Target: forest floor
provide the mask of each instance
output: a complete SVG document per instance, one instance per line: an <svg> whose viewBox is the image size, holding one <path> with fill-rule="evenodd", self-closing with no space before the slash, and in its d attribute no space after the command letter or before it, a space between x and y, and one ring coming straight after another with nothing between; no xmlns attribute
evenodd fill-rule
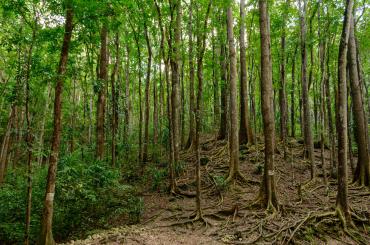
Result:
<svg viewBox="0 0 370 245"><path fill-rule="evenodd" d="M144 192L145 211L141 221L138 225L119 227L93 235L85 240L72 241L67 244L163 244L167 245L178 244L370 244L370 192L368 188L350 184L348 193L350 206L354 214L353 219L356 228L343 229L338 216L334 215L337 187L336 180L329 176L330 169L329 151L325 150L326 173L328 174L328 186L323 183L323 172L320 155L320 149L315 149L315 160L317 168L316 178L310 182L310 164L303 156L303 145L292 139L288 142L287 153L287 160L284 160L282 146L278 145L275 156L276 182L280 207L279 211L275 213L269 213L262 207L258 205L251 205L258 195L264 159L263 144L259 144L248 147L242 147L240 151L240 169L248 181L236 181L228 185L224 184L224 178L228 172L228 144L224 141L216 141L211 136L203 138L201 147L202 199L203 212L206 223L200 222L192 222L191 217L194 213L195 207L195 197L181 195L175 196L157 192ZM189 151L183 151L180 158L186 163L183 173L177 178L177 184L180 189L188 194L195 190L195 155ZM349 167L349 179L353 176Z"/></svg>

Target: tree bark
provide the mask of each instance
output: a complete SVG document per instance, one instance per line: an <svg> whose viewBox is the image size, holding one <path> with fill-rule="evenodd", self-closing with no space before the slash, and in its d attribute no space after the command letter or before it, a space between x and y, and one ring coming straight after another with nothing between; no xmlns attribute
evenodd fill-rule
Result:
<svg viewBox="0 0 370 245"><path fill-rule="evenodd" d="M117 31L115 38L115 46L116 58L112 74L111 73L111 77L112 109L112 126L111 130L112 136L112 141L111 156L112 166L115 167L116 165L116 157L117 153L116 146L116 137L118 130L118 102L117 104L118 97L118 93L116 89L116 78L118 75L118 71L120 62L119 47L119 34Z"/></svg>
<svg viewBox="0 0 370 245"><path fill-rule="evenodd" d="M238 119L237 96L237 60L234 40L233 27L233 20L232 9L230 5L227 10L227 32L229 49L230 71L230 126L229 145L230 149L229 168L229 174L226 180L228 182L234 179L236 175L240 173L239 166L239 140Z"/></svg>
<svg viewBox="0 0 370 245"><path fill-rule="evenodd" d="M226 73L227 68L226 55L226 48L225 44L221 44L220 60L221 72L221 105L220 124L218 138L219 140L223 140L227 139L228 132L227 130L228 100L227 96L228 92L228 81Z"/></svg>
<svg viewBox="0 0 370 245"><path fill-rule="evenodd" d="M367 127L367 123L365 119L365 115L364 106L360 82L359 82L357 61L356 44L354 30L354 18L352 17L350 21L350 29L348 45L348 61L350 80L351 93L353 109L353 117L355 125L354 129L355 135L355 139L357 144L358 150L358 159L354 175L353 181L358 183L359 185L363 185L370 186L370 174L368 145L368 141L366 137L365 127Z"/></svg>
<svg viewBox="0 0 370 245"><path fill-rule="evenodd" d="M306 0L303 0L303 6L301 6L301 0L299 1L300 8L300 21L301 43L301 60L302 58L301 67L302 93L303 119L304 134L305 150L308 154L308 158L311 164L310 175L312 180L315 176L314 149L312 135L310 115L309 101L309 97L307 79L307 65L306 42L306 26L305 22L306 6Z"/></svg>
<svg viewBox="0 0 370 245"><path fill-rule="evenodd" d="M338 188L336 206L337 204L337 211L343 220L345 228L347 223L351 223L351 216L348 201L347 167L347 152L348 154L347 146L348 142L347 133L347 92L346 73L348 41L349 40L350 26L353 4L353 0L347 0L343 23L343 27L340 42L338 60L338 99L337 124L338 146Z"/></svg>
<svg viewBox="0 0 370 245"><path fill-rule="evenodd" d="M125 73L125 107L124 111L125 115L125 131L124 129L125 139L127 140L130 134L131 120L131 110L130 91L130 48L128 44L126 46L126 54Z"/></svg>
<svg viewBox="0 0 370 245"><path fill-rule="evenodd" d="M146 19L144 22L144 30L147 47L148 51L147 72L146 76L145 95L145 113L144 130L144 134L143 155L143 162L147 162L148 160L148 154L149 134L149 128L150 108L150 100L149 96L150 92L150 83L152 55L152 50L150 42L149 34L148 33Z"/></svg>
<svg viewBox="0 0 370 245"><path fill-rule="evenodd" d="M41 227L41 235L39 244L44 245L54 245L55 243L52 232L53 207L54 201L56 178L57 163L58 163L61 132L61 121L62 99L62 92L65 72L66 72L69 49L72 34L73 24L73 10L71 5L71 1L67 1L65 28L64 36L56 79L54 107L54 124L52 141L51 152L49 160L49 164L46 191L44 201L44 206Z"/></svg>
<svg viewBox="0 0 370 245"><path fill-rule="evenodd" d="M240 0L240 35L239 39L240 45L240 117L239 140L239 144L247 144L248 142L253 143L253 137L252 130L250 126L249 117L248 97L247 70L246 56L245 33L245 0Z"/></svg>
<svg viewBox="0 0 370 245"><path fill-rule="evenodd" d="M274 161L275 139L274 117L273 108L273 96L272 73L272 69L271 52L270 48L271 44L270 39L270 24L267 4L267 0L259 0L260 26L261 54L261 102L263 122L265 146L265 156L264 173L261 188L261 192L263 203L267 208L274 210L278 209L278 202L275 188L274 171Z"/></svg>
<svg viewBox="0 0 370 245"><path fill-rule="evenodd" d="M200 134L202 123L201 116L202 105L203 83L203 59L206 46L206 39L207 23L211 7L212 0L210 0L207 9L206 15L204 21L204 25L202 31L198 24L197 47L197 72L198 86L197 101L195 115L195 121L196 125L195 130L195 138L196 160L196 218L202 218L201 201L201 185L200 160L201 162L200 153ZM200 21L198 18L198 23Z"/></svg>
<svg viewBox="0 0 370 245"><path fill-rule="evenodd" d="M99 78L99 86L97 106L96 139L96 155L97 159L102 160L104 155L105 133L104 124L105 120L106 98L106 89L105 84L108 80L108 53L107 55L108 35L107 25L105 22L102 27L100 37L101 41L100 54L99 75L98 80Z"/></svg>
<svg viewBox="0 0 370 245"><path fill-rule="evenodd" d="M172 8L176 7L176 14L177 12L175 23L172 34L173 34L173 39L170 34L169 44L170 44L171 53L170 57L171 73L172 90L171 97L171 111L172 131L174 162L178 162L179 158L180 142L180 137L179 133L180 125L179 126L180 120L179 110L180 108L180 95L179 91L180 87L180 76L179 72L180 52L179 54L181 39L181 23L182 19L181 8L181 0L178 0L174 3L171 1L173 5ZM170 21L173 22L173 20Z"/></svg>
<svg viewBox="0 0 370 245"><path fill-rule="evenodd" d="M189 148L193 145L194 147L195 135L195 95L194 90L195 92L194 83L194 76L195 72L194 71L193 50L193 27L192 29L193 23L192 24L193 16L193 2L194 1L190 0L189 9L189 24L188 24L189 54L188 60L189 66L189 134L187 143L185 148Z"/></svg>
<svg viewBox="0 0 370 245"><path fill-rule="evenodd" d="M286 50L285 45L286 47L286 31L285 27L286 23L285 19L286 20L288 16L288 12L287 8L289 7L289 0L286 1L284 10L283 19L283 24L281 36L281 52L280 59L281 57L280 66L280 79L279 96L280 118L280 137L283 143L284 158L288 157L287 156L286 147L287 132L288 130L287 125L288 117L287 113L288 107L287 109L286 87L286 70L285 72L286 61L285 54Z"/></svg>
<svg viewBox="0 0 370 245"><path fill-rule="evenodd" d="M291 73L292 79L291 98L291 137L295 138L295 100L295 66L297 50L298 44L295 49L294 54L292 60L292 68Z"/></svg>

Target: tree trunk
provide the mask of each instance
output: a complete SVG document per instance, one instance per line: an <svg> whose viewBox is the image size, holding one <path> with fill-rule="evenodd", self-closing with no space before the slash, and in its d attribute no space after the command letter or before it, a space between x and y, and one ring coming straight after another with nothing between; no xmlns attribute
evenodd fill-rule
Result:
<svg viewBox="0 0 370 245"><path fill-rule="evenodd" d="M280 79L279 96L280 118L280 137L283 143L284 158L288 157L287 156L286 150L286 146L287 130L288 132L287 125L288 118L287 111L286 86L286 73L285 68L286 64L285 53L286 51L285 46L286 39L285 20L288 18L287 9L289 6L289 0L285 3L285 5L283 19L283 25L281 37L281 48L280 75Z"/></svg>
<svg viewBox="0 0 370 245"><path fill-rule="evenodd" d="M227 68L226 55L226 47L223 43L221 46L220 60L221 72L221 110L220 125L219 129L218 138L219 140L223 140L227 139L228 132L227 130L228 104L228 100L227 96L228 92L228 84L226 72Z"/></svg>
<svg viewBox="0 0 370 245"><path fill-rule="evenodd" d="M150 108L150 100L149 96L150 92L150 83L151 69L152 55L152 51L148 32L147 27L146 21L144 21L144 30L147 47L148 51L147 72L146 78L145 93L145 112L144 131L144 135L143 156L143 162L147 162L148 160L148 154L149 134L149 128Z"/></svg>
<svg viewBox="0 0 370 245"><path fill-rule="evenodd" d="M350 28L349 38L348 45L348 61L350 80L351 93L352 101L353 117L355 125L354 129L355 131L355 139L357 144L358 150L358 159L354 175L353 181L358 183L359 185L363 185L370 186L370 174L368 145L368 141L366 137L366 131L367 123L365 119L365 115L363 99L359 80L358 73L356 46L355 36L354 31L354 18L352 17Z"/></svg>
<svg viewBox="0 0 370 245"><path fill-rule="evenodd" d="M169 164L168 168L169 168L170 190L171 193L175 193L176 186L174 168L174 156L173 152L172 131L171 111L170 102L170 98L169 77L169 63L167 58L166 57L164 42L165 40L165 32L163 26L160 6L159 5L157 1L157 0L154 1L156 7L159 25L159 26L161 33L161 42L160 47L162 59L164 63L165 69L165 78L167 89L167 113L169 125L169 147L170 151L169 158Z"/></svg>
<svg viewBox="0 0 370 245"><path fill-rule="evenodd" d="M125 74L125 113L125 131L124 129L125 139L127 140L130 134L130 130L131 122L130 123L131 117L131 111L130 92L130 49L128 43L126 46L126 55Z"/></svg>
<svg viewBox="0 0 370 245"><path fill-rule="evenodd" d="M319 0L318 13L318 36L320 40L318 54L320 62L320 75L321 73L320 82L320 147L321 149L320 154L323 173L323 177L325 186L327 186L327 182L326 165L324 153L325 137L325 124L326 126L325 117L325 81L326 77L325 62L325 55L326 53L325 48L326 40L322 40L321 29L321 18L320 6L322 2L323 1Z"/></svg>
<svg viewBox="0 0 370 245"><path fill-rule="evenodd" d="M115 167L116 165L116 157L117 153L116 146L116 137L118 130L118 104L117 102L118 98L118 94L116 88L116 78L118 74L119 64L120 66L119 45L119 34L117 31L115 38L115 44L116 58L113 71L111 75L111 79L112 107L112 126L111 130L112 136L112 141L111 156L112 166Z"/></svg>
<svg viewBox="0 0 370 245"><path fill-rule="evenodd" d="M297 48L299 46L296 46L293 57L292 62L292 68L291 73L292 79L291 98L291 137L295 138L295 100L295 67Z"/></svg>
<svg viewBox="0 0 370 245"><path fill-rule="evenodd" d="M101 40L100 54L99 75L99 86L97 106L96 139L96 155L97 159L102 160L104 155L105 133L104 125L105 119L105 112L106 106L105 102L106 98L106 89L105 84L108 80L108 54L107 56L108 34L107 25L105 22L102 27L100 36Z"/></svg>
<svg viewBox="0 0 370 245"><path fill-rule="evenodd" d="M29 245L30 229L31 216L32 198L32 140L31 123L29 106L30 98L30 78L32 59L33 49L35 42L36 38L37 24L37 18L35 15L34 20L35 20L34 25L32 28L32 39L31 44L29 48L27 56L26 71L25 81L26 85L25 102L26 126L26 135L27 157L27 205L26 210L25 231L25 245Z"/></svg>
<svg viewBox="0 0 370 245"><path fill-rule="evenodd" d="M49 166L47 180L46 192L44 201L44 205L41 228L41 235L39 244L44 245L51 245L55 244L52 232L53 207L56 181L56 174L59 152L61 133L61 121L62 99L62 93L65 71L66 73L69 45L71 40L73 25L73 11L71 5L71 1L67 1L67 5L64 37L56 79L54 107L54 125L50 158L49 161Z"/></svg>
<svg viewBox="0 0 370 245"><path fill-rule="evenodd" d="M229 48L230 72L230 126L229 145L230 149L229 168L229 174L226 180L228 182L234 179L239 173L239 140L238 119L237 96L237 60L234 40L233 27L233 21L232 8L229 6L227 10L227 32Z"/></svg>
<svg viewBox="0 0 370 245"><path fill-rule="evenodd" d="M179 70L180 54L179 54L181 39L180 41L181 35L181 23L182 19L181 8L181 1L177 0L176 3L173 3L176 8L177 15L173 32L174 39L173 41L171 37L169 41L171 48L171 53L170 57L171 71L172 91L171 96L171 112L172 130L172 134L174 155L174 159L175 163L179 161L180 139L179 134L180 124L179 126L180 120L179 110L180 108L180 95L179 91L180 87L180 77Z"/></svg>
<svg viewBox="0 0 370 245"><path fill-rule="evenodd" d="M307 79L307 65L306 42L306 27L305 23L306 5L306 0L303 0L303 8L301 5L301 0L299 1L300 8L300 20L301 42L301 56L302 60L301 65L302 94L303 118L304 135L305 149L308 155L309 160L311 164L310 175L312 180L315 176L314 149L312 135L310 115L309 101L309 97Z"/></svg>
<svg viewBox="0 0 370 245"><path fill-rule="evenodd" d="M344 16L343 27L340 42L338 60L338 99L337 124L338 146L338 188L336 206L337 204L337 210L342 220L344 226L345 228L347 223L351 223L351 216L348 201L347 167L347 146L348 142L347 135L347 91L346 76L347 54L347 48L350 30L350 26L353 4L353 0L347 0L345 13Z"/></svg>
<svg viewBox="0 0 370 245"><path fill-rule="evenodd" d="M261 102L263 122L265 146L265 155L264 174L261 189L261 195L265 206L269 209L275 210L278 209L278 202L275 188L274 173L274 160L275 138L274 118L273 109L273 96L272 73L272 66L270 45L271 47L270 38L270 24L267 6L267 0L259 0L260 25L261 55Z"/></svg>
<svg viewBox="0 0 370 245"><path fill-rule="evenodd" d="M188 56L189 62L189 115L189 134L187 143L185 148L189 148L193 145L194 147L195 135L195 97L194 90L195 92L194 83L194 76L195 72L194 71L193 50L193 30L192 26L193 26L192 20L193 12L193 2L194 1L190 0L189 9L189 23L188 27L189 51L189 58Z"/></svg>
<svg viewBox="0 0 370 245"><path fill-rule="evenodd" d="M218 75L219 75L217 67L217 61L216 57L219 53L219 48L216 48L216 43L214 34L214 30L212 30L212 70L213 90L213 99L214 119L214 126L217 128L219 124L220 114L220 106L219 87L219 79Z"/></svg>
<svg viewBox="0 0 370 245"><path fill-rule="evenodd" d="M205 16L203 29L201 31L198 24L197 47L197 72L198 86L197 101L195 115L195 121L196 125L195 132L195 138L196 160L196 219L202 218L201 203L201 182L200 163L201 159L200 158L200 138L201 122L202 124L201 117L202 104L203 84L203 58L205 50L206 44L206 39L207 23L211 7L212 0L210 0L207 9L206 16ZM199 23L199 18L197 22Z"/></svg>
<svg viewBox="0 0 370 245"><path fill-rule="evenodd" d="M249 119L248 95L248 91L247 76L246 52L245 37L245 0L240 0L240 35L239 39L240 45L240 119L239 140L239 144L247 144L248 142L253 143L253 139L252 130L250 126Z"/></svg>
<svg viewBox="0 0 370 245"><path fill-rule="evenodd" d="M13 126L14 122L15 115L16 111L14 103L11 107L11 112L9 113L9 117L8 122L5 133L3 137L3 138L0 155L0 185L3 183L5 176L7 168L7 163L11 138L11 130Z"/></svg>

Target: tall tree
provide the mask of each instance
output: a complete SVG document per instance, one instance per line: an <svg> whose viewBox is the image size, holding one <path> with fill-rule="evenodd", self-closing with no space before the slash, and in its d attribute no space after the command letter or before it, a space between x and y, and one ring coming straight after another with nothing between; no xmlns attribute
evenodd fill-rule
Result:
<svg viewBox="0 0 370 245"><path fill-rule="evenodd" d="M238 121L237 98L237 62L235 46L234 42L233 25L234 22L233 19L232 7L230 5L227 10L227 32L229 48L230 70L230 95L230 130L229 145L230 149L229 168L229 174L226 180L228 182L235 178L237 174L240 174L239 165L239 148Z"/></svg>
<svg viewBox="0 0 370 245"><path fill-rule="evenodd" d="M307 80L307 53L306 42L307 44L306 37L306 27L305 18L307 6L306 0L303 0L303 7L302 4L302 0L299 1L300 11L300 27L301 49L301 70L302 92L303 120L305 150L305 154L307 153L309 160L311 164L310 175L312 180L315 176L314 148L311 125L310 115L308 85Z"/></svg>
<svg viewBox="0 0 370 245"><path fill-rule="evenodd" d="M275 210L278 209L278 199L277 199L274 175L274 160L275 138L274 118L273 107L273 96L272 73L272 68L270 32L270 24L268 10L267 0L259 0L260 26L261 54L261 102L263 122L265 146L265 157L263 181L262 182L260 194L264 205L269 209Z"/></svg>
<svg viewBox="0 0 370 245"><path fill-rule="evenodd" d="M350 29L348 45L348 58L349 74L352 99L353 111L353 116L355 124L355 138L358 148L358 159L354 175L354 181L362 185L370 186L370 170L368 142L366 132L365 132L367 125L365 118L365 113L363 99L358 74L359 74L358 69L356 51L356 44L354 28L355 28L354 22L354 18L353 16L351 21L350 19Z"/></svg>
<svg viewBox="0 0 370 245"><path fill-rule="evenodd" d="M195 139L196 161L196 215L195 220L199 219L203 219L201 207L201 184L200 161L201 161L200 154L200 138L201 122L202 124L201 117L202 102L203 86L203 59L206 46L206 36L208 20L212 4L212 0L209 0L207 10L204 21L203 29L200 29L200 20L198 17L197 24L198 28L197 43L197 72L198 86L197 101L195 115L195 121L196 125L195 132Z"/></svg>
<svg viewBox="0 0 370 245"><path fill-rule="evenodd" d="M287 124L288 118L287 111L286 84L286 60L285 56L286 48L285 49L286 43L286 20L288 16L288 14L289 0L287 0L284 6L283 14L282 19L283 19L282 26L281 35L280 66L280 77L279 96L280 118L280 136L283 143L284 154L284 158L288 157L287 156L286 151L286 142L288 127L287 129Z"/></svg>
<svg viewBox="0 0 370 245"><path fill-rule="evenodd" d="M115 36L115 47L116 57L114 66L113 71L111 75L111 79L112 109L112 121L111 119L112 125L111 124L112 142L111 153L112 161L112 166L115 167L116 163L116 157L117 153L116 146L116 135L118 131L118 112L119 114L118 107L117 99L118 95L116 88L116 78L118 75L120 63L119 37L119 33L117 32Z"/></svg>
<svg viewBox="0 0 370 245"><path fill-rule="evenodd" d="M105 85L108 80L108 46L107 48L108 42L108 34L107 23L103 23L101 30L100 37L101 42L100 51L100 55L99 62L100 60L99 69L99 73L98 80L99 78L97 109L96 133L96 156L98 159L102 159L104 155L105 130L104 128L105 118L105 111L106 107L105 103L106 97L106 87Z"/></svg>
<svg viewBox="0 0 370 245"><path fill-rule="evenodd" d="M189 7L189 14L188 35L188 41L189 51L188 49L189 55L188 59L189 71L189 135L188 140L186 145L186 149L194 145L195 137L195 108L194 77L195 73L194 70L193 49L193 22L192 24L193 18L193 2L194 1L190 0Z"/></svg>
<svg viewBox="0 0 370 245"><path fill-rule="evenodd" d="M147 46L148 53L147 68L146 80L145 91L145 107L144 136L143 157L143 162L147 162L148 158L148 154L149 134L149 128L150 108L150 95L150 86L151 72L152 54L152 50L148 31L147 22L148 21L144 20L144 30L145 38Z"/></svg>
<svg viewBox="0 0 370 245"><path fill-rule="evenodd" d="M344 16L342 32L340 42L338 60L338 90L337 123L338 149L338 188L336 204L338 213L345 228L348 223L352 224L350 210L348 200L347 168L348 141L347 134L347 86L346 75L347 57L348 43L350 32L350 25L352 16L353 0L347 0Z"/></svg>
<svg viewBox="0 0 370 245"><path fill-rule="evenodd" d="M62 94L64 77L66 70L70 43L72 35L73 23L73 14L72 1L68 0L66 2L66 15L64 37L61 51L60 60L56 77L56 81L54 105L54 125L51 150L49 162L46 191L44 201L44 206L41 227L41 235L39 243L42 245L51 245L55 244L52 231L53 209L55 190L57 165L59 156L59 152L61 133L61 121L62 99Z"/></svg>
<svg viewBox="0 0 370 245"><path fill-rule="evenodd" d="M249 121L248 93L247 88L248 88L247 79L247 71L246 56L245 33L245 0L240 0L240 34L239 38L240 46L240 117L239 140L239 144L253 143L253 136Z"/></svg>
<svg viewBox="0 0 370 245"><path fill-rule="evenodd" d="M169 39L168 41L171 54L170 56L171 74L172 91L171 96L171 117L172 125L171 129L172 133L173 148L174 160L176 163L179 159L180 141L179 128L180 130L180 117L179 113L180 105L180 75L179 71L181 36L181 24L182 20L181 5L181 0L170 0L170 7L172 12L171 17L171 25L173 25L170 31ZM174 13L176 13L176 20L173 19Z"/></svg>

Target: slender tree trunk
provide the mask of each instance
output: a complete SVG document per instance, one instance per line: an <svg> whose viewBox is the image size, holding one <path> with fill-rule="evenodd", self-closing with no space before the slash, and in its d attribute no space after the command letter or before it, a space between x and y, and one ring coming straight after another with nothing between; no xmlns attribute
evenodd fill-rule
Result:
<svg viewBox="0 0 370 245"><path fill-rule="evenodd" d="M283 25L281 37L281 52L280 59L281 57L280 66L280 80L279 95L280 119L280 137L283 143L284 158L288 157L287 156L286 149L287 132L288 130L287 125L288 117L287 113L288 113L286 93L286 70L285 72L286 61L285 54L286 50L285 45L286 47L286 37L285 20L288 18L287 9L289 6L289 0L285 3L285 5L283 19Z"/></svg>
<svg viewBox="0 0 370 245"><path fill-rule="evenodd" d="M221 111L220 124L218 136L218 139L221 140L227 139L228 135L227 125L228 109L228 81L226 73L227 69L226 54L226 47L223 43L221 46L220 64L221 68Z"/></svg>
<svg viewBox="0 0 370 245"><path fill-rule="evenodd" d="M226 180L228 182L234 179L239 172L239 139L238 120L237 97L237 60L234 40L233 27L233 20L232 9L230 5L227 10L227 32L229 48L230 72L230 126L229 145L230 149L229 168L229 174Z"/></svg>
<svg viewBox="0 0 370 245"><path fill-rule="evenodd" d="M321 73L320 80L320 146L321 150L320 154L323 173L323 177L325 186L327 186L327 182L326 165L324 153L325 137L325 124L326 126L325 117L325 81L326 77L325 62L325 53L326 55L325 47L326 41L322 40L321 29L321 18L320 5L322 4L322 0L319 0L318 13L318 36L320 40L319 45L319 50L318 54L320 62L320 75Z"/></svg>
<svg viewBox="0 0 370 245"><path fill-rule="evenodd" d="M295 138L295 64L296 60L297 48L299 46L296 46L293 57L292 62L292 68L291 73L292 79L291 98L291 137Z"/></svg>
<svg viewBox="0 0 370 245"><path fill-rule="evenodd" d="M98 94L97 109L96 135L96 157L102 161L104 155L105 133L104 125L105 121L106 97L106 89L105 85L108 80L108 53L107 55L108 35L107 25L105 22L102 27L100 37L101 41L100 54L99 77L99 83L100 85Z"/></svg>
<svg viewBox="0 0 370 245"><path fill-rule="evenodd" d="M210 0L207 9L206 15L204 21L204 25L201 31L198 23L197 48L197 72L198 86L197 101L195 115L195 121L196 125L195 132L195 138L196 160L196 218L194 219L202 218L201 201L201 184L200 161L200 132L202 124L201 116L202 105L203 83L203 58L205 50L206 44L206 37L207 23L211 7L212 0ZM197 21L199 24L199 19Z"/></svg>
<svg viewBox="0 0 370 245"><path fill-rule="evenodd" d="M130 130L131 124L130 119L131 121L131 111L130 92L130 49L128 43L126 46L126 54L125 73L125 121L125 131L124 129L125 139L127 140L130 134Z"/></svg>
<svg viewBox="0 0 370 245"><path fill-rule="evenodd" d="M261 189L261 193L264 205L269 209L275 210L278 209L278 203L274 178L274 160L275 138L274 118L273 109L273 96L272 73L272 69L271 52L270 48L271 44L270 39L270 24L267 4L267 0L259 0L260 25L261 55L261 104L264 130L265 150L265 155L264 174Z"/></svg>
<svg viewBox="0 0 370 245"><path fill-rule="evenodd" d="M32 39L31 44L29 48L27 56L26 71L25 81L26 85L25 102L26 126L26 136L27 158L27 205L26 210L25 231L25 245L29 245L30 229L31 216L32 198L32 142L31 123L29 105L30 107L30 78L32 59L33 49L36 39L37 23L38 19L35 15L35 19L34 25L32 29Z"/></svg>
<svg viewBox="0 0 370 245"><path fill-rule="evenodd" d="M347 146L348 142L347 135L347 91L346 76L347 54L347 49L350 30L350 26L353 4L353 0L347 0L346 4L346 8L344 16L343 27L340 42L338 60L338 99L337 124L338 146L338 188L336 206L337 204L337 211L341 218L344 226L348 223L352 224L350 210L348 202L347 166Z"/></svg>
<svg viewBox="0 0 370 245"><path fill-rule="evenodd" d="M194 77L195 73L194 71L193 50L193 22L192 24L193 18L193 2L194 1L190 0L189 9L189 22L188 26L189 52L188 56L189 54L188 60L189 58L189 92L189 135L187 143L185 148L189 148L193 145L194 147L195 135L195 95L194 90L195 92L194 83Z"/></svg>
<svg viewBox="0 0 370 245"><path fill-rule="evenodd" d="M218 75L219 75L217 67L217 61L216 57L219 53L219 49L217 48L216 47L216 43L214 34L214 30L212 30L212 70L213 90L213 96L214 122L214 126L217 128L219 124L220 118L220 105L219 86L219 79Z"/></svg>
<svg viewBox="0 0 370 245"><path fill-rule="evenodd" d="M118 98L118 94L116 88L116 78L118 75L118 71L120 62L119 49L119 34L117 31L115 38L115 44L116 58L113 71L111 75L111 79L112 107L112 126L111 130L112 136L112 149L111 147L112 166L115 167L116 165L116 157L117 153L116 146L116 137L118 130L118 104L117 102Z"/></svg>
<svg viewBox="0 0 370 245"><path fill-rule="evenodd" d="M309 102L309 97L307 79L307 65L306 42L306 27L305 23L306 5L306 0L303 0L303 6L301 6L301 0L300 1L300 20L301 42L301 56L302 60L301 65L302 94L303 118L305 150L308 154L308 158L311 164L310 174L312 180L315 176L314 149L312 135L310 115Z"/></svg>
<svg viewBox="0 0 370 245"><path fill-rule="evenodd" d="M173 142L174 156L174 160L176 164L179 160L180 140L179 130L180 128L180 115L179 111L180 107L180 95L179 91L180 87L180 77L179 68L180 56L181 32L181 23L182 19L181 8L181 0L177 0L174 4L177 13L175 22L174 31L173 29L174 40L170 40L171 44L171 53L170 57L171 71L172 91L171 96L171 108L172 132Z"/></svg>
<svg viewBox="0 0 370 245"><path fill-rule="evenodd" d="M67 5L64 37L56 79L54 107L54 124L52 142L47 181L46 192L44 202L44 206L41 227L41 235L39 244L44 245L51 245L55 244L52 232L53 206L54 202L57 164L58 163L61 132L61 120L62 98L62 92L65 72L66 72L68 56L69 46L71 40L73 25L73 12L70 1L67 1Z"/></svg>
<svg viewBox="0 0 370 245"><path fill-rule="evenodd" d="M240 0L240 35L239 39L240 45L240 117L239 140L239 144L247 144L248 142L253 143L253 137L252 132L249 121L248 93L247 74L246 54L245 35L245 0Z"/></svg>
<svg viewBox="0 0 370 245"><path fill-rule="evenodd" d="M330 161L331 175L334 176L335 166L335 142L334 129L332 113L332 109L331 104L332 104L331 100L330 81L329 71L330 57L329 47L328 45L326 65L327 75L325 81L325 92L327 111L328 125L330 149Z"/></svg>
<svg viewBox="0 0 370 245"><path fill-rule="evenodd" d="M155 0L155 4L157 12L158 19L160 31L161 31L161 42L160 47L162 58L165 68L165 78L167 89L167 113L169 125L169 146L170 150L169 159L169 164L168 168L169 168L170 189L170 193L175 193L176 189L176 185L174 167L174 156L172 136L172 127L171 114L170 97L169 76L169 61L166 57L165 48L164 43L165 45L165 31L163 27L161 11L160 7L157 1L158 0Z"/></svg>
<svg viewBox="0 0 370 245"><path fill-rule="evenodd" d="M157 146L158 142L158 131L160 131L158 119L158 103L157 90L156 73L156 68L154 71L153 79L154 77L153 88L153 127L153 142L154 146Z"/></svg>
<svg viewBox="0 0 370 245"><path fill-rule="evenodd" d="M150 90L151 68L152 56L152 52L149 35L148 33L147 26L146 22L144 20L144 30L147 47L148 51L147 72L146 78L145 93L145 111L144 132L144 136L143 157L143 162L147 162L148 160L148 154L149 134L149 128L150 108Z"/></svg>
<svg viewBox="0 0 370 245"><path fill-rule="evenodd" d="M360 82L359 83L357 59L356 44L354 30L354 18L352 17L350 28L349 38L348 45L348 61L350 80L351 93L353 109L353 117L355 125L354 129L355 131L355 139L357 144L358 150L358 159L354 175L353 181L358 183L359 185L363 185L370 186L370 170L368 142L366 131L367 123L365 119L365 113L363 100Z"/></svg>

